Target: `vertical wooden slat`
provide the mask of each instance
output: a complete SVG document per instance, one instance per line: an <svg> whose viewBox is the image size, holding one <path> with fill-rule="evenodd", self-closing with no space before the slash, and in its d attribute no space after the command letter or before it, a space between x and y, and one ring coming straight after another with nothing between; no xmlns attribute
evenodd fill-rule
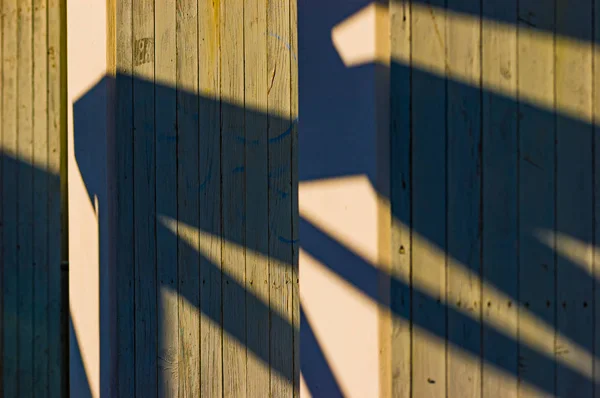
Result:
<svg viewBox="0 0 600 398"><path fill-rule="evenodd" d="M199 84L200 100L199 104L200 128L199 158L200 176L200 229L210 233L210 238L206 237L201 238L211 240L202 247L210 247L211 252L207 254L207 258L216 259L214 263L203 256L200 259L201 302L202 309L200 350L202 359L201 364L201 396L212 397L222 396L223 386L223 337L221 311L222 307L221 290L221 179L220 88L220 1L200 0L198 4L198 34Z"/></svg>
<svg viewBox="0 0 600 398"><path fill-rule="evenodd" d="M268 214L269 208L268 185L267 102L267 15L267 0L253 0L245 2L244 15L245 98L246 179L246 250L250 253L255 252L263 254L262 256L251 255L246 257L246 290L248 294L260 298L269 298L269 262L267 257L269 246ZM250 299L247 303L246 343L249 350L255 354L247 356L247 368L246 381L248 397L261 397L267 395L270 387L270 374L269 363L265 363L264 359L269 357L269 322L268 303Z"/></svg>
<svg viewBox="0 0 600 398"><path fill-rule="evenodd" d="M17 308L18 288L17 231L17 174L16 160L17 148L17 79L18 75L17 54L17 0L3 0L3 57L2 61L3 65L2 91L3 97L3 131L2 142L3 174L3 195L2 200L4 223L2 249L3 267L3 280L4 284L2 289L4 310L3 333L3 388L4 396L18 396L17 386L18 382L17 369L18 359L17 332L18 317Z"/></svg>
<svg viewBox="0 0 600 398"><path fill-rule="evenodd" d="M198 187L199 183L198 156L199 145L198 140L199 129L198 120L198 42L197 2L193 0L177 1L177 156L178 220L195 227L199 226L199 196ZM195 228L190 230L180 229L178 233L180 237L178 251L179 301L179 393L182 397L196 396L200 388L200 312L199 256L199 233Z"/></svg>
<svg viewBox="0 0 600 398"><path fill-rule="evenodd" d="M116 367L113 378L115 395L122 397L135 397L136 358L135 355L135 264L134 185L133 76L134 69L133 54L133 0L116 1L115 17L116 21L115 53L116 51L115 114L115 134L116 208L115 264L113 268L117 274L115 278L116 284L117 337L116 346Z"/></svg>
<svg viewBox="0 0 600 398"><path fill-rule="evenodd" d="M592 395L593 385L587 376L592 374L593 360L576 355L571 342L576 343L588 350L592 350L594 337L592 304L593 290L592 247L587 244L593 241L592 206L593 185L592 136L592 59L591 55L592 37L592 0L567 1L557 0L556 13L556 106L558 111L570 110L575 119L558 114L556 124L556 216L557 246L564 247L556 261L557 319L556 355L564 362L575 365L583 372L578 374L565 367L558 367L556 378L556 395L561 396L576 396L587 397ZM578 247L574 245L567 246L562 243L563 237L587 243ZM564 35L578 37L578 42ZM572 258L579 259L576 264Z"/></svg>
<svg viewBox="0 0 600 398"><path fill-rule="evenodd" d="M270 301L271 314L278 313L279 317L271 316L270 341L271 395L279 397L291 397L293 393L293 365L292 297L293 293L292 280L293 276L292 265L292 204L291 197L292 193L291 156L291 134L283 134L291 129L290 72L291 55L289 50L290 36L290 10L288 1L278 1L268 0L267 5L267 29L270 36L267 49L268 113L268 169L272 176L269 180L268 194L269 202L269 255L270 267L269 271Z"/></svg>
<svg viewBox="0 0 600 398"><path fill-rule="evenodd" d="M155 35L156 39L154 56L155 64L155 107L154 114L156 126L156 212L157 216L166 215L174 218L177 213L177 137L176 133L177 113L176 78L176 3L168 0L155 0ZM156 240L157 278L158 342L158 395L162 397L178 397L178 301L177 297L178 275L177 270L178 264L177 237L169 230L156 224Z"/></svg>
<svg viewBox="0 0 600 398"><path fill-rule="evenodd" d="M452 310L448 314L448 339L453 344L448 344L447 361L447 372L448 382L447 393L449 397L481 397L481 328L480 324L481 298L481 205L481 93L479 89L481 65L480 50L480 23L465 23L463 19L453 17L446 23L448 68L447 153L447 198L448 202L447 229L448 270L447 291L448 305L471 314L469 318ZM449 10L459 9L473 15L480 15L480 2L467 0L449 0L447 4ZM471 273L469 278L464 277L466 272ZM466 81L458 78L467 75ZM466 356L464 350L470 352Z"/></svg>
<svg viewBox="0 0 600 398"><path fill-rule="evenodd" d="M135 307L135 392L137 397L151 397L157 394L156 377L157 373L156 354L157 350L156 333L157 318L156 313L156 301L157 285L156 281L155 210L155 140L154 107L154 2L144 1L133 2L133 81L134 163L134 193Z"/></svg>
<svg viewBox="0 0 600 398"><path fill-rule="evenodd" d="M436 77L414 68L412 74L412 195L412 226L414 230L412 248L412 286L429 286L430 297L425 295L413 295L412 310L414 325L412 339L412 396L443 396L446 392L446 368L445 341L438 336L446 336L446 313L445 309L446 288L445 259L430 248L433 243L443 254L446 246L446 85L444 78ZM444 1L436 0L431 3L430 13L412 14L412 60L418 64L433 64L444 71L446 62L446 49Z"/></svg>
<svg viewBox="0 0 600 398"><path fill-rule="evenodd" d="M517 305L511 301L494 301L496 287L509 297L518 297L517 226L517 104L515 100L517 87L516 72L516 29L497 29L493 22L485 20L482 27L482 78L486 85L482 98L483 126L482 149L483 165L483 191L482 195L483 219L482 275L494 288L485 282L482 289L483 355L483 368L482 381L484 397L498 396L511 397L517 395ZM513 25L517 24L516 1L483 0L482 13L492 19L498 19ZM501 337L492 326L486 326L487 320L502 319L505 323L504 332L508 338ZM489 90L490 86L500 90L508 97L499 97Z"/></svg>
<svg viewBox="0 0 600 398"><path fill-rule="evenodd" d="M292 314L293 342L293 380L294 398L300 397L300 308L299 283L299 211L298 194L299 184L298 161L298 104L299 100L298 83L298 63L297 59L298 49L298 27L297 23L298 15L298 9L297 0L290 0L290 50L292 58L290 65L290 78L291 90L290 94L291 110L291 124L290 128L291 140L291 186L292 216L291 220L292 226L292 235L291 239L292 243Z"/></svg>
<svg viewBox="0 0 600 398"><path fill-rule="evenodd" d="M244 0L232 0L222 3L220 11L221 91L222 142L221 147L222 175L222 229L224 246L222 252L223 282L223 376L224 380L223 391L224 396L244 397L246 393L246 343L245 339L246 319L245 290L239 288L235 281L245 285L245 253L229 249L226 243L230 241L239 245L245 245L245 130L243 113L244 89L244 62L242 62L243 46L243 22Z"/></svg>
<svg viewBox="0 0 600 398"><path fill-rule="evenodd" d="M36 167L33 180L33 217L35 226L33 240L33 323L34 334L33 349L33 359L34 363L33 376L33 396L44 397L48 395L48 321L48 295L49 291L48 262L48 207L49 193L48 188L49 178L47 174L51 171L47 168L48 160L48 141L47 74L47 0L34 0L33 17L33 154Z"/></svg>
<svg viewBox="0 0 600 398"><path fill-rule="evenodd" d="M17 214L18 220L17 231L18 277L18 384L18 394L22 397L33 396L33 332L33 234L34 230L33 221L33 129L33 37L32 20L33 16L31 0L19 0L17 16L17 39L18 43L17 106L18 129L17 146L18 159L17 184Z"/></svg>
<svg viewBox="0 0 600 398"><path fill-rule="evenodd" d="M593 155L594 163L594 223L594 274L595 278L594 317L594 334L595 338L594 345L594 356L595 360L594 367L594 398L600 397L600 355L600 157L597 155L600 154L600 0L595 0L594 5L593 24L594 28L593 47L593 99L593 113L594 130L593 134L594 140L594 151Z"/></svg>
<svg viewBox="0 0 600 398"><path fill-rule="evenodd" d="M541 229L551 234L554 229L555 151L555 116L551 110L540 110L540 104L554 104L554 40L541 40L539 35L531 26L550 32L554 30L554 3L531 0L520 0L518 14L519 21L518 44L518 93L535 93L536 97L519 103L519 170L518 174L519 260L519 311L530 312L546 323L550 329L554 327L555 302L554 295L555 283L554 248L542 245L537 238ZM542 386L546 393L554 393L555 366L551 360L541 360L522 338L537 325L531 324L531 317L519 316L519 354L518 363L519 397L537 397ZM538 341L549 353L554 351L554 334L538 336Z"/></svg>
<svg viewBox="0 0 600 398"><path fill-rule="evenodd" d="M392 278L404 281L410 281L411 273L411 193L411 108L410 104L411 96L410 65L401 64L400 60L410 59L411 47L411 31L410 0L390 2L391 50L390 92L391 162L390 198L392 215ZM395 285L391 292L391 311L393 315L391 348L392 352L392 396L396 398L411 398L411 299L410 286L402 287Z"/></svg>
<svg viewBox="0 0 600 398"><path fill-rule="evenodd" d="M48 0L47 21L47 82L48 92L47 96L48 116L47 124L48 144L48 231L48 326L48 396L54 398L63 397L66 393L68 376L67 356L68 336L63 323L66 316L66 300L63 300L66 287L63 283L63 277L68 276L61 264L66 233L62 228L63 221L62 198L62 184L66 184L66 170L61 165L65 160L62 141L66 136L66 105L64 100L66 96L65 49L65 0Z"/></svg>

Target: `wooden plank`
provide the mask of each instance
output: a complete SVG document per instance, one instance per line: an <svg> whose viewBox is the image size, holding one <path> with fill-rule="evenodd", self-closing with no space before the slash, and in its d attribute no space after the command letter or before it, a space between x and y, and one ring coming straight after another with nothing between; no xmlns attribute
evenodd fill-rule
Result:
<svg viewBox="0 0 600 398"><path fill-rule="evenodd" d="M34 356L33 383L33 396L44 397L48 395L48 356L49 352L48 327L49 320L48 315L49 272L48 263L48 230L49 226L48 207L49 194L48 187L49 179L47 166L48 162L48 142L47 71L47 0L34 0L33 5L33 102L33 154L36 167L33 178L33 217L34 221L33 250L33 322L34 338L32 347Z"/></svg>
<svg viewBox="0 0 600 398"><path fill-rule="evenodd" d="M34 236L33 191L32 187L33 173L33 88L32 80L33 74L33 16L31 0L20 0L18 4L17 19L17 39L18 43L17 102L18 135L17 140L18 167L17 176L17 215L18 219L17 242L18 265L18 392L20 397L28 397L33 396L33 377L34 363L33 344L34 340L33 319L33 242Z"/></svg>
<svg viewBox="0 0 600 398"><path fill-rule="evenodd" d="M114 15L116 26L114 49L116 62L115 101L115 189L116 208L115 213L115 260L116 304L116 367L113 379L115 395L121 397L135 397L135 389L136 360L135 353L135 283L134 194L134 160L133 81L134 66L133 57L133 5L131 0L116 1Z"/></svg>
<svg viewBox="0 0 600 398"><path fill-rule="evenodd" d="M594 153L593 157L594 161L594 175L595 179L594 184L594 218L595 222L594 229L594 273L595 277L594 318L595 323L594 330L595 339L594 346L594 357L595 361L594 366L594 383L596 386L594 390L594 398L600 397L600 388L596 387L600 384L600 332L600 294L600 190L600 157L598 156L600 149L600 0L595 0L594 5L594 20L593 65L594 76L593 77L593 99L594 113L593 117L594 125Z"/></svg>
<svg viewBox="0 0 600 398"><path fill-rule="evenodd" d="M154 111L154 2L133 2L133 64L134 80L133 84L134 162L134 212L135 316L135 395L141 397L155 396L157 392L156 376L157 368L156 358L157 348L156 333L157 327L156 304L157 283L156 278L156 250L155 241L156 237L155 210L155 134Z"/></svg>
<svg viewBox="0 0 600 398"><path fill-rule="evenodd" d="M176 4L168 0L155 0L155 77L156 81L155 90L156 154L156 214L172 216L177 215L177 144L176 125L177 121L176 68ZM156 229L156 249L158 284L157 288L158 322L157 326L158 342L158 395L162 397L176 397L178 393L178 355L179 351L178 340L178 301L177 297L178 275L178 247L177 238L172 232L157 224Z"/></svg>
<svg viewBox="0 0 600 398"><path fill-rule="evenodd" d="M66 394L68 381L67 361L68 345L68 310L65 298L68 289L63 281L68 279L68 269L60 264L68 251L64 246L67 239L63 239L66 233L61 226L68 224L62 220L67 214L66 207L62 210L61 192L66 192L66 168L60 165L66 161L66 156L62 156L66 143L66 122L66 68L65 24L66 0L48 0L47 23L47 38L48 54L47 58L48 112L48 228L48 317L48 396L54 398L62 397Z"/></svg>
<svg viewBox="0 0 600 398"><path fill-rule="evenodd" d="M221 155L222 169L222 225L223 243L222 260L223 278L222 282L223 296L223 390L224 396L244 397L246 393L246 342L243 336L246 329L246 300L242 289L236 288L235 280L245 286L245 253L233 250L229 250L226 243L231 241L239 245L245 245L245 131L243 107L244 95L244 66L239 57L244 51L243 42L244 4L243 0L232 0L227 2L221 2L220 17L221 85L222 151ZM237 340L234 336L240 336Z"/></svg>
<svg viewBox="0 0 600 398"><path fill-rule="evenodd" d="M411 29L410 2L406 0L390 2L391 52L390 81L390 124L391 128L390 187L390 198L392 217L392 234L391 239L392 261L391 272L393 278L410 282L411 274L411 184L411 121L410 67L399 62L403 59L410 59L411 45L410 33ZM391 351L392 396L396 398L411 398L411 298L410 285L405 288L395 288L391 290L390 307L393 315ZM397 316L405 313L405 317Z"/></svg>
<svg viewBox="0 0 600 398"><path fill-rule="evenodd" d="M199 132L198 117L198 42L197 2L193 0L177 2L177 148L178 220L195 227L199 226L199 168L198 157L199 145L198 136ZM196 228L189 230L179 230L178 256L179 298L179 396L189 397L196 396L200 388L200 325L199 238L198 230Z"/></svg>
<svg viewBox="0 0 600 398"><path fill-rule="evenodd" d="M446 130L446 83L444 79L436 77L414 68L412 74L412 178L412 226L413 230L412 257L413 264L412 275L413 287L428 286L430 296L414 295L412 305L413 323L423 327L413 329L412 342L412 396L444 396L446 391L445 343L434 336L444 336L446 332L446 315L445 306L446 288L445 259L430 248L432 243L442 254L445 250L446 234L446 186L445 182ZM431 3L430 15L411 14L412 40L412 58L414 62L436 63L439 68L445 68L446 33L444 9L444 1L436 0Z"/></svg>
<svg viewBox="0 0 600 398"><path fill-rule="evenodd" d="M270 37L267 48L268 112L268 170L272 176L269 180L269 219L270 303L271 317L270 340L270 366L279 372L271 372L271 383L270 392L272 396L283 397L293 397L293 374L294 368L293 353L292 306L293 302L292 271L293 256L292 245L292 187L291 160L292 143L291 134L283 134L291 129L291 78L290 71L291 55L289 50L290 36L290 9L288 1L279 2L269 1L267 5L267 30ZM274 312L281 316L275 317Z"/></svg>
<svg viewBox="0 0 600 398"><path fill-rule="evenodd" d="M222 323L211 321L221 319L222 300L221 277L221 140L220 121L220 30L220 4L211 0L199 0L198 5L198 26L199 92L201 93L199 105L200 125L200 146L199 155L200 177L200 229L211 234L210 240L206 246L211 248L211 252L200 258L201 300L202 309L200 350L202 359L201 364L201 397L222 396L223 386L223 336ZM214 264L206 258L216 258Z"/></svg>
<svg viewBox="0 0 600 398"><path fill-rule="evenodd" d="M557 247L563 247L556 261L556 297L558 308L556 313L557 335L555 346L557 356L563 362L576 366L581 371L577 374L566 367L558 367L556 377L556 396L592 396L594 385L588 376L592 376L593 364L591 357L583 358L576 354L574 343L588 351L592 351L594 339L592 300L594 287L592 261L593 221L593 158L592 147L593 141L591 120L592 112L592 59L590 50L592 38L592 2L587 0L570 1L556 0L556 28L557 32L576 36L588 44L576 43L571 39L560 35L556 37L556 105L558 110L569 109L576 115L576 119L567 118L559 114L556 121L556 241ZM562 242L565 238L580 241L585 245L566 245Z"/></svg>
<svg viewBox="0 0 600 398"><path fill-rule="evenodd" d="M452 18L447 21L447 91L447 204L447 252L447 295L448 305L471 314L470 318L453 311L448 312L447 337L453 344L448 344L447 361L447 396L481 397L481 324L480 320L481 306L481 168L481 133L480 50L481 46L480 23L466 23L460 18ZM449 10L460 9L475 15L480 15L480 3L467 0L449 0L447 6ZM459 76L468 76L468 81L459 81ZM464 350L470 351L466 356ZM470 276L465 278L467 272Z"/></svg>
<svg viewBox="0 0 600 398"><path fill-rule="evenodd" d="M520 310L532 313L552 329L555 324L555 285L554 248L543 245L537 240L540 229L552 233L554 229L555 191L555 114L520 101L519 106L519 204L519 293ZM554 100L554 41L542 41L532 27L552 32L554 28L554 2L543 3L533 0L520 0L518 12L519 25L518 38L518 93L535 93L537 102L553 104ZM519 316L519 356L518 361L519 397L539 397L539 386L551 395L554 391L555 369L553 361L544 360L523 340L536 326L530 321L531 317ZM554 350L554 333L546 335L537 334L537 341L551 354Z"/></svg>
<svg viewBox="0 0 600 398"><path fill-rule="evenodd" d="M268 148L267 102L267 0L252 0L245 2L244 16L245 96L246 181L245 203L246 207L246 251L264 254L261 256L247 256L246 261L246 290L249 295L256 297L269 297L269 268L268 254L269 244ZM270 367L262 358L269 358L269 314L264 303L250 299L247 303L246 345L256 355L248 355L246 381L248 397L260 397L268 395L270 387Z"/></svg>
<svg viewBox="0 0 600 398"><path fill-rule="evenodd" d="M299 184L298 159L298 121L299 103L298 80L298 63L297 59L298 49L298 7L297 0L290 0L290 48L292 59L290 63L290 79L291 87L290 98L292 127L290 127L291 139L291 168L292 232L292 306L293 350L293 380L294 398L300 398L300 380L301 376L300 353L300 328L301 316L300 312L299 277L299 208L298 196Z"/></svg>
<svg viewBox="0 0 600 398"><path fill-rule="evenodd" d="M483 217L483 237L482 272L485 282L482 288L482 320L483 324L482 347L484 355L482 379L483 397L492 396L512 397L517 395L517 303L494 300L497 295L495 289L500 289L507 297L517 297L518 292L517 231L517 212L518 208L517 185L517 145L516 60L516 30L496 29L493 23L484 21L482 28L482 80L506 93L509 98L499 97L485 89L482 96L483 128L483 155L483 191L482 195ZM516 1L483 0L483 15L517 24ZM498 319L504 320L506 338L498 334L493 326L486 325Z"/></svg>

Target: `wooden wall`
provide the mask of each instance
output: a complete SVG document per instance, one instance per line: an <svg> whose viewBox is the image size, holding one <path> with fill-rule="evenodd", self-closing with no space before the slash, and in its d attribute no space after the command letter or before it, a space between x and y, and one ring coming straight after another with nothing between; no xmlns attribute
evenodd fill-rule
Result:
<svg viewBox="0 0 600 398"><path fill-rule="evenodd" d="M598 308L598 188L598 122L600 115L600 76L599 71L600 3L594 0L554 1L391 0L389 7L391 22L391 95L393 252L392 309L396 316L392 333L391 394L397 397L471 397L552 396L591 397L598 393Z"/></svg>
<svg viewBox="0 0 600 398"><path fill-rule="evenodd" d="M295 1L240 0L122 1L109 2L108 53L110 75L108 85L112 116L107 143L110 240L109 245L116 323L110 379L112 396L262 396L293 397L299 392L298 337L299 313L295 221L295 116L297 112L296 18ZM94 151L78 134L77 115L93 109L95 91L92 87L74 106L74 146L80 169L87 150Z"/></svg>
<svg viewBox="0 0 600 398"><path fill-rule="evenodd" d="M67 268L60 265L66 251L62 218L67 213L61 209L61 172L65 171L62 159L65 134L64 79L63 2L58 0L6 0L1 3L0 44L0 288L0 397L63 397L67 391L66 354L66 327L67 314L65 285Z"/></svg>

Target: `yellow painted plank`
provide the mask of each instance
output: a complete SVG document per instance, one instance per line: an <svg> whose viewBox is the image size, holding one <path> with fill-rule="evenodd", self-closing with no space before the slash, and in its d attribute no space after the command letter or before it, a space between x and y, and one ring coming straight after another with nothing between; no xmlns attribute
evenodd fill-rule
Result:
<svg viewBox="0 0 600 398"><path fill-rule="evenodd" d="M143 397L156 395L157 389L156 379L157 365L156 359L157 347L156 330L157 326L156 299L157 290L156 269L155 181L155 164L154 81L154 2L146 1L135 1L133 5L133 70L134 74L133 91L133 151L134 217L135 311L135 396Z"/></svg>
<svg viewBox="0 0 600 398"><path fill-rule="evenodd" d="M415 232L425 237L443 252L445 251L446 231L445 137L446 89L445 80L427 74L417 69L412 69L412 158L413 162L412 201L412 227ZM445 257L436 255L426 241L413 239L412 248L412 286L425 284L431 287L430 296L413 295L412 310L413 322L422 327L413 329L412 342L412 395L416 397L427 396L436 397L446 395L446 377L445 344L431 337L432 334L444 336L446 327L445 299L446 295ZM446 62L446 36L444 2L436 0L431 5L431 13L422 15L411 14L412 42L412 58L418 64L425 61L434 63L444 70Z"/></svg>
<svg viewBox="0 0 600 398"><path fill-rule="evenodd" d="M507 94L508 98L499 97L492 91L484 90L482 97L483 130L482 149L483 190L482 194L483 222L482 237L483 241L482 274L485 281L482 290L482 322L487 325L498 319L503 319L503 335L497 333L493 326L483 326L482 345L484 355L482 381L483 397L515 397L517 392L517 305L510 298L517 297L518 292L517 231L517 211L518 207L517 186L517 105L515 101L517 85L516 74L517 35L514 29L505 30L495 29L494 25L485 23L482 27L482 79ZM516 1L484 0L482 12L491 18L517 24ZM497 289L503 292L510 299L498 301Z"/></svg>
<svg viewBox="0 0 600 398"><path fill-rule="evenodd" d="M411 139L410 116L410 70L409 66L398 63L396 59L410 59L410 27L411 23L410 4L408 0L390 2L391 56L392 62L390 66L390 106L391 146L390 200L392 216L392 227L391 246L392 260L391 271L392 277L405 281L410 281L411 269L411 179L410 146ZM393 316L392 323L391 360L392 396L396 398L411 398L411 331L410 320L411 302L410 285L406 284L404 288L396 288L391 290L390 305ZM404 318L396 314L407 314Z"/></svg>
<svg viewBox="0 0 600 398"><path fill-rule="evenodd" d="M448 339L453 344L448 344L447 359L447 396L452 397L481 397L481 323L479 318L481 307L481 230L481 169L481 93L479 89L481 64L480 51L481 40L479 23L467 24L450 18L446 23L448 96L447 113L447 198L448 202L447 229L448 270L447 275L447 303L472 313L471 318L450 310L448 314ZM480 15L480 3L467 0L448 0L447 9L460 9L475 15ZM455 74L461 76L466 75L473 79L466 85L455 78ZM463 269L467 269L471 276L465 279ZM466 356L464 350L470 351Z"/></svg>
<svg viewBox="0 0 600 398"><path fill-rule="evenodd" d="M48 39L47 32L47 0L34 0L33 5L33 114L33 150L34 162L37 166L33 178L34 227L33 248L34 279L33 304L34 339L33 343L34 361L34 369L33 376L34 390L33 395L45 397L48 393L48 370L49 342L48 327L49 323L48 312L49 284L48 239L49 219L48 215L49 185L50 177L48 167L48 109L47 96L48 92L47 47Z"/></svg>
<svg viewBox="0 0 600 398"><path fill-rule="evenodd" d="M293 293L292 280L293 276L292 265L292 190L291 157L292 143L290 131L291 123L291 105L290 101L291 87L290 65L292 58L289 48L290 38L290 12L289 1L279 1L269 0L267 4L267 29L269 37L267 51L268 109L269 113L268 130L268 169L271 176L269 180L269 207L270 303L271 310L270 349L270 365L275 371L271 371L271 395L279 397L291 397L293 393L293 340L292 319ZM280 313L283 317L274 317L272 313Z"/></svg>
<svg viewBox="0 0 600 398"><path fill-rule="evenodd" d="M200 346L201 358L201 396L206 397L221 396L223 389L223 332L221 326L221 308L222 304L221 289L221 177L220 90L220 54L219 50L220 36L220 1L200 0L198 4L198 40L200 110L200 149L199 156L200 178L200 229L211 233L201 237L201 244L209 248L209 254L200 258L201 300L202 309Z"/></svg>
<svg viewBox="0 0 600 398"><path fill-rule="evenodd" d="M17 85L17 120L18 124L17 137L18 180L16 185L17 195L17 214L18 220L17 237L18 271L18 395L22 397L33 397L34 345L33 312L33 291L31 287L33 283L33 252L34 226L33 189L32 185L34 165L33 150L33 70L33 3L29 0L19 0L18 4L17 19L18 60Z"/></svg>
<svg viewBox="0 0 600 398"><path fill-rule="evenodd" d="M221 144L222 178L222 238L245 246L245 173L245 131L243 105L244 101L244 64L241 60L244 49L244 0L221 1L220 17L221 85L221 129L222 140ZM222 284L223 294L223 311L222 315L224 332L223 341L223 396L244 397L247 391L246 374L246 292L243 288L246 278L246 261L245 254L223 248L222 256L223 278Z"/></svg>
<svg viewBox="0 0 600 398"><path fill-rule="evenodd" d="M177 146L176 125L177 121L176 68L176 3L168 0L155 0L155 11L155 89L156 157L156 215L177 215ZM158 343L158 371L157 380L159 397L177 397L179 384L178 355L179 351L178 338L178 300L176 295L178 282L178 265L177 236L158 224L156 224L156 235L157 276L158 280L157 292L158 318L157 329Z"/></svg>
<svg viewBox="0 0 600 398"><path fill-rule="evenodd" d="M199 170L198 157L199 145L198 136L199 132L198 117L198 39L197 2L193 0L186 0L177 2L177 123L178 221L195 226L199 225ZM199 236L196 230L179 231L178 256L179 302L179 395L183 397L197 396L200 386L200 292L199 269Z"/></svg>
<svg viewBox="0 0 600 398"><path fill-rule="evenodd" d="M246 226L246 246L247 250L265 254L269 253L269 236L268 221L269 213L268 182L267 97L268 82L267 77L267 0L250 0L245 2L244 15L245 95L246 107L245 111L246 169ZM263 303L257 300L247 300L246 344L248 349L246 383L247 397L261 397L269 394L270 382L270 374L269 363L264 360L269 358L269 318L268 303ZM269 264L268 257L246 256L246 292L256 297L269 297Z"/></svg>
<svg viewBox="0 0 600 398"><path fill-rule="evenodd" d="M541 229L549 231L554 230L555 190L555 164L554 160L555 130L555 115L551 112L539 110L524 101L519 103L519 289L520 311L531 313L548 324L550 333L536 333L537 347L548 353L554 352L554 340L555 288L554 248L540 244L535 232ZM537 28L550 31L554 29L554 2L543 3L533 0L520 0L519 5L518 56L518 94L521 99L528 93L536 93L538 103L554 104L554 41L540 41L534 31L528 28L533 25ZM543 359L532 349L526 339L537 326L532 317L521 313L518 320L519 338L519 363L518 372L520 397L538 397L541 386L546 393L554 393L555 366L552 360Z"/></svg>
<svg viewBox="0 0 600 398"><path fill-rule="evenodd" d="M573 342L588 351L592 350L594 339L593 316L592 304L594 288L592 261L592 248L590 244L565 246L565 239L573 238L586 243L593 242L593 151L593 128L590 123L592 112L592 58L590 48L592 44L592 1L571 1L557 0L556 7L556 32L566 32L585 41L588 45L580 45L564 37L557 37L555 54L556 70L556 108L561 109L568 106L577 114L577 120L558 115L556 121L556 246L565 249L556 259L556 297L557 303L556 320L557 328L561 333L556 337L555 348L556 356L563 362L577 366L581 372L577 373L563 366L557 368L556 381L556 396L591 396L594 388L592 381L593 362L592 357L577 355Z"/></svg>

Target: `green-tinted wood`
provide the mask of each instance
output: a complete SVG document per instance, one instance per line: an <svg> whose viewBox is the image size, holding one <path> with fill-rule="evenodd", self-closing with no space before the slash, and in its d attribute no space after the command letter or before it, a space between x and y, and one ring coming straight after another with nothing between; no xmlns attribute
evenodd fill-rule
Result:
<svg viewBox="0 0 600 398"><path fill-rule="evenodd" d="M33 183L33 81L33 19L32 0L19 0L17 15L17 39L18 43L17 60L17 121L18 125L17 136L17 154L18 164L16 189L17 193L17 243L18 265L18 359L18 396L23 397L33 397L33 381L34 361L33 344L34 340L33 319L33 250L34 244Z"/></svg>
<svg viewBox="0 0 600 398"><path fill-rule="evenodd" d="M219 41L220 4L211 0L199 0L198 5L198 28L199 90L201 97L199 105L200 127L199 157L200 177L200 229L212 233L201 237L209 241L202 243L202 247L210 247L210 253L200 258L201 302L202 309L200 346L201 358L201 396L205 397L221 396L223 389L223 335L221 323L212 320L221 320L222 299L221 292L221 254L222 250L221 239L221 137L220 124L221 120L220 109L220 62Z"/></svg>
<svg viewBox="0 0 600 398"><path fill-rule="evenodd" d="M269 244L268 216L269 217L267 120L265 116L267 109L267 0L253 0L245 2L244 17L245 92L245 137L247 144L245 149L246 165L246 190L245 195L246 213L246 250L248 254L246 258L246 283L245 288L249 295L260 298L266 301L247 300L246 344L256 355L248 355L247 360L246 388L248 397L261 397L267 395L270 387L270 369L262 358L269 358L269 314L264 308L269 299L269 273L269 265L268 256L254 254L268 254Z"/></svg>
<svg viewBox="0 0 600 398"><path fill-rule="evenodd" d="M589 243L593 242L593 129L590 123L592 114L592 58L589 46L581 45L568 38L558 36L556 40L556 73L555 88L557 109L570 109L577 119L557 115L556 122L556 248L561 248L556 258L556 291L557 309L556 314L557 336L555 344L555 354L560 361L574 364L582 372L573 372L567 367L558 367L556 377L556 396L592 397L594 386L591 379L593 364L591 356L581 357L572 346L574 342L588 351L593 351L594 336L592 303L594 291L592 260L593 251ZM570 32L589 44L592 40L592 0L565 1L557 0L556 7L556 32ZM584 245L568 245L569 240L579 241Z"/></svg>
<svg viewBox="0 0 600 398"><path fill-rule="evenodd" d="M169 0L156 0L154 17L156 33L155 54L155 107L154 114L156 126L156 212L158 216L165 214L171 216L177 214L177 150L176 129L177 117L176 72L176 4ZM177 236L157 223L156 238L157 276L158 280L157 295L158 377L158 396L163 397L178 397L178 301L177 297L178 275L178 255Z"/></svg>
<svg viewBox="0 0 600 398"><path fill-rule="evenodd" d="M508 338L500 337L493 326L483 326L482 347L484 355L482 381L484 397L494 396L513 397L517 395L517 305L511 301L499 301L494 289L488 283L497 288L509 297L518 297L517 222L518 198L517 193L517 105L515 101L517 84L516 75L516 29L496 29L495 25L486 21L482 25L482 80L487 83L482 96L483 134L482 141L482 155L483 189L482 196L483 222L482 273L485 283L482 289L482 321L484 325L500 318L504 324L504 333ZM483 0L483 14L507 21L512 25L517 24L516 0ZM490 92L489 87L497 87L509 96L500 97Z"/></svg>
<svg viewBox="0 0 600 398"><path fill-rule="evenodd" d="M199 153L198 96L198 42L197 2L193 0L178 1L177 8L177 127L177 158L178 220L188 225L193 225L193 229L179 229L178 258L179 330L179 354L178 358L179 372L179 395L183 397L197 396L200 386L200 296L199 269L199 235L196 227L199 225L199 165L198 157Z"/></svg>
<svg viewBox="0 0 600 398"><path fill-rule="evenodd" d="M156 271L155 166L154 80L154 2L146 1L133 2L133 123L134 199L134 214L135 314L135 393L137 397L151 397L157 394L157 364L156 360L157 348L156 333L157 329L156 298L157 290Z"/></svg>
<svg viewBox="0 0 600 398"><path fill-rule="evenodd" d="M36 168L33 179L33 218L34 222L33 247L33 327L34 333L33 348L33 397L46 397L48 393L48 369L49 342L48 338L49 310L48 300L49 296L48 232L49 226L48 207L49 193L48 188L50 171L48 167L48 110L47 95L48 91L47 48L48 39L47 32L47 0L34 0L33 5L33 142L33 155Z"/></svg>
<svg viewBox="0 0 600 398"><path fill-rule="evenodd" d="M545 323L549 333L542 336L538 334L536 339L550 353L554 351L555 299L555 278L554 247L546 245L539 241L540 230L551 236L555 226L555 115L550 111L543 111L523 101L519 105L519 205L519 299L522 310L536 315ZM540 41L538 34L529 27L533 23L543 30L554 31L554 1L542 2L534 0L519 0L518 63L518 93L535 93L540 103L554 103L554 41ZM539 397L539 389L534 386L543 386L545 391L554 393L555 367L551 360L540 360L540 355L531 349L525 339L530 330L535 330L530 317L519 316L519 363L518 372L520 397Z"/></svg>
<svg viewBox="0 0 600 398"><path fill-rule="evenodd" d="M289 1L271 1L267 1L267 29L269 36L267 52L268 108L268 170L270 175L268 191L269 205L269 259L270 263L269 274L271 322L270 335L270 366L278 371L271 371L271 395L278 397L292 397L294 364L293 357L293 330L291 326L293 319L293 233L291 224L292 220L292 183L291 160L292 143L291 134L285 134L291 130L291 66L292 56L289 49L290 37L290 12Z"/></svg>

